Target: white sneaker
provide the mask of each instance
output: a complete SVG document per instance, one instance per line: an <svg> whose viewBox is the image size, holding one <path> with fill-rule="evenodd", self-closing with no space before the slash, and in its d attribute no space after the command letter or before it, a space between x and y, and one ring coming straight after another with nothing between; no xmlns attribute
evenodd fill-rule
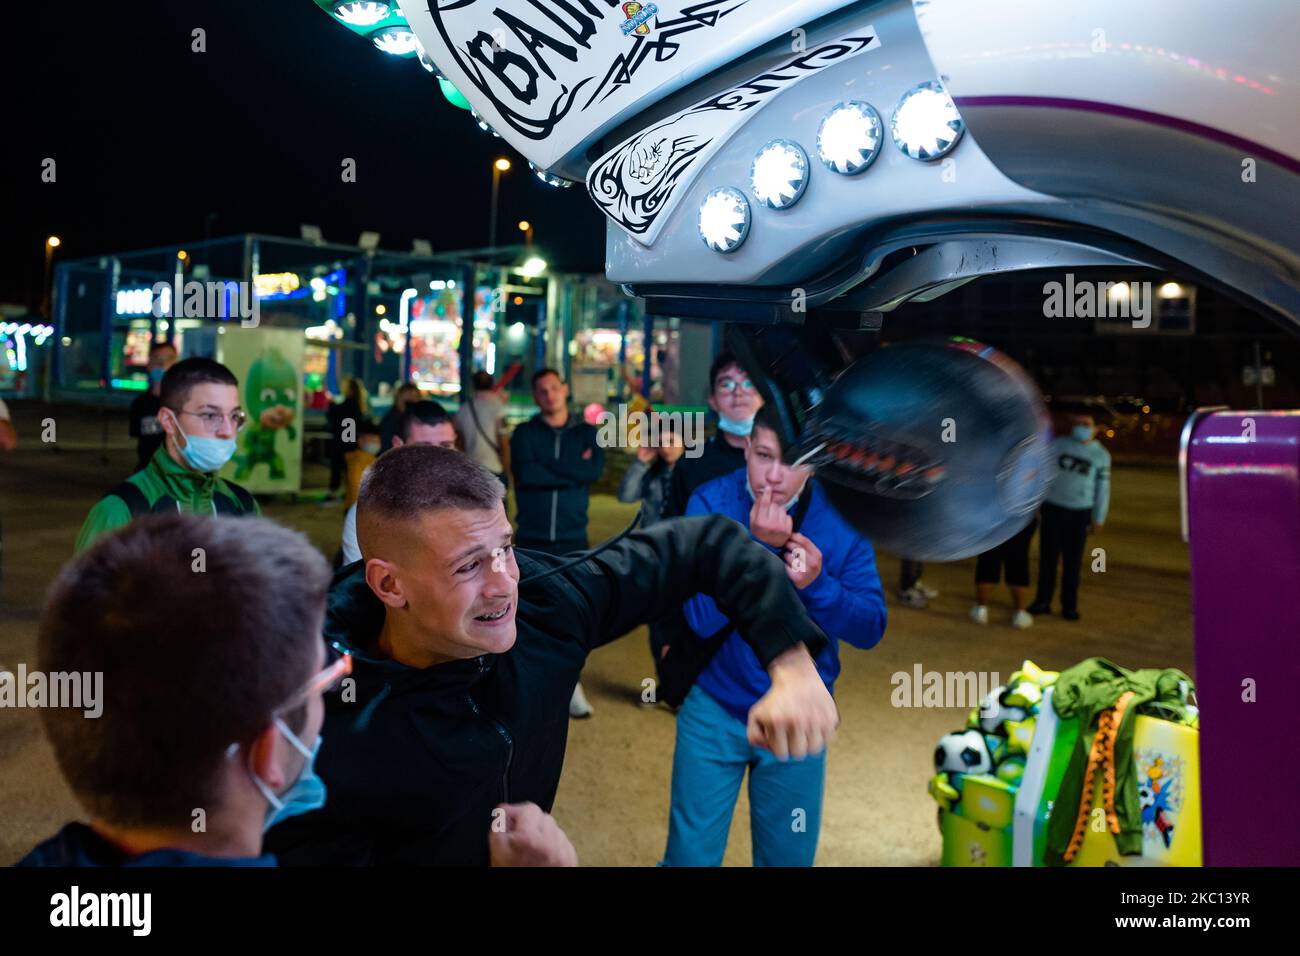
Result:
<svg viewBox="0 0 1300 956"><path fill-rule="evenodd" d="M915 590L919 591L926 599L931 600L935 599L941 594L938 591L925 585L919 578L914 585Z"/></svg>
<svg viewBox="0 0 1300 956"><path fill-rule="evenodd" d="M1025 610L1021 609L1014 613L1011 620L1011 626L1015 629L1026 629L1032 626L1034 620L1032 615Z"/></svg>
<svg viewBox="0 0 1300 956"><path fill-rule="evenodd" d="M580 683L575 685L569 707L569 713L572 718L584 718L589 717L595 712L586 697Z"/></svg>
<svg viewBox="0 0 1300 956"><path fill-rule="evenodd" d="M987 606L981 605L974 605L970 611L970 618L972 622L981 625L986 625L988 622L988 610Z"/></svg>
<svg viewBox="0 0 1300 956"><path fill-rule="evenodd" d="M917 609L923 609L928 606L928 602L924 594L914 587L899 593L899 600L904 606Z"/></svg>

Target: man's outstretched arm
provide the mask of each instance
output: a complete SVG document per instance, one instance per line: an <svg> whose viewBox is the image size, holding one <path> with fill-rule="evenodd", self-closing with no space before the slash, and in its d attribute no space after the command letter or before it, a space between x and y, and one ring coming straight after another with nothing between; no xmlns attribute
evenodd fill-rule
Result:
<svg viewBox="0 0 1300 956"><path fill-rule="evenodd" d="M638 533L565 573L564 579L579 591L590 616L585 631L593 648L667 613L695 593L709 594L732 622L772 678L773 689L750 710L750 740L782 756L802 756L820 751L833 734L837 718L833 703L809 655L820 649L826 637L810 618L788 581L782 560L751 540L747 530L730 518L716 515L665 522Z"/></svg>

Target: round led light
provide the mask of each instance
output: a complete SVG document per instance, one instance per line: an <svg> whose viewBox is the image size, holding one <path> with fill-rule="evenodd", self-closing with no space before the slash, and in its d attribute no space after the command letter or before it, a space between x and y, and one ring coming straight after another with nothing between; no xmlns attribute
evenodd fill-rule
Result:
<svg viewBox="0 0 1300 956"><path fill-rule="evenodd" d="M939 158L951 151L964 131L964 123L947 91L938 82L925 82L911 89L903 95L894 111L891 122L892 137L899 149L913 159L927 161Z"/></svg>
<svg viewBox="0 0 1300 956"><path fill-rule="evenodd" d="M386 2L372 2L365 0L358 2L347 0L347 2L335 2L333 9L334 14L345 23L356 26L371 26L386 18L390 12L390 4Z"/></svg>
<svg viewBox="0 0 1300 956"><path fill-rule="evenodd" d="M533 172L543 183L556 188L568 188L574 185L573 181L568 180L550 173L540 168L530 161L528 165Z"/></svg>
<svg viewBox="0 0 1300 956"><path fill-rule="evenodd" d="M801 198L807 185L809 167L807 155L801 146L791 140L777 139L768 143L758 151L751 166L750 177L752 189L756 198L769 208L782 209L792 206Z"/></svg>
<svg viewBox="0 0 1300 956"><path fill-rule="evenodd" d="M817 150L820 161L831 170L842 175L855 175L868 167L879 153L883 140L883 123L877 111L865 101L848 101L836 104L823 119L818 129Z"/></svg>
<svg viewBox="0 0 1300 956"><path fill-rule="evenodd" d="M709 248L719 253L730 253L741 246L749 233L751 218L749 203L739 190L731 187L721 187L711 191L701 203L698 222L699 231L702 239Z"/></svg>
<svg viewBox="0 0 1300 956"><path fill-rule="evenodd" d="M471 115L478 126L484 132L489 133L496 138L500 138L500 134L495 131L481 116L475 109L470 109Z"/></svg>
<svg viewBox="0 0 1300 956"><path fill-rule="evenodd" d="M374 44L379 50L394 56L408 56L416 53L419 46L419 42L414 33L406 26L391 26L375 32L371 37Z"/></svg>

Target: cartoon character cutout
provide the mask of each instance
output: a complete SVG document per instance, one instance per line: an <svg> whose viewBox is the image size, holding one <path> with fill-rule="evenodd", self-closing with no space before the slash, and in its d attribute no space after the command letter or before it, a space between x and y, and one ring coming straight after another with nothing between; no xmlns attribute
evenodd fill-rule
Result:
<svg viewBox="0 0 1300 956"><path fill-rule="evenodd" d="M271 480L285 479L284 460L276 450L277 435L283 431L292 442L297 436L293 423L296 413L298 390L298 372L277 349L267 349L250 365L245 384L245 407L249 416L249 425L241 432L242 450L235 458L235 481L247 480L257 465L266 464Z"/></svg>

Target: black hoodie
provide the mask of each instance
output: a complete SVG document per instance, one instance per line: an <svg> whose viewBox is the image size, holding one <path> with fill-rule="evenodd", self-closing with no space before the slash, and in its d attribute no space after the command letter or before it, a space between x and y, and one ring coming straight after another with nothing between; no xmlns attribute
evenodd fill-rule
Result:
<svg viewBox="0 0 1300 956"><path fill-rule="evenodd" d="M588 653L700 593L711 595L754 649L763 666L802 641L815 656L826 637L808 617L777 556L752 541L747 531L729 517L710 516L669 521L635 533L586 562L538 581L528 580L566 559L516 550L521 579L516 616L517 639L510 651L418 669L377 657L373 649L386 611L365 582L360 561L340 570L331 586L325 638L354 653L354 683L327 697L322 744L315 766L328 787L326 808L284 822L269 832L266 846L285 865L334 863L487 865L492 810L500 803L532 801L549 813L558 787L567 738L569 700Z"/></svg>

